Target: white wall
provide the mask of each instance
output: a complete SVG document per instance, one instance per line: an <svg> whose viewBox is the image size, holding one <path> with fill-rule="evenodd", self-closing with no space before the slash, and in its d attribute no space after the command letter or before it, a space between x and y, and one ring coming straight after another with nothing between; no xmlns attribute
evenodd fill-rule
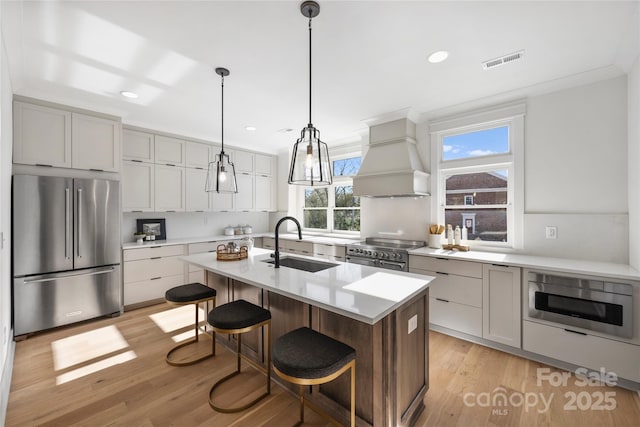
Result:
<svg viewBox="0 0 640 427"><path fill-rule="evenodd" d="M525 187L524 252L532 254L624 263L628 261L627 134L627 77L621 77L531 98L527 102L527 114L525 120ZM549 240L544 238L545 226L558 226L558 240Z"/></svg>
<svg viewBox="0 0 640 427"><path fill-rule="evenodd" d="M135 241L133 234L136 230L136 219L157 218L165 218L167 239L214 236L224 234L224 228L229 225L251 225L254 233L269 231L269 214L265 212L225 212L207 213L203 212L183 213L170 213L124 213L121 230L123 242L131 242Z"/></svg>
<svg viewBox="0 0 640 427"><path fill-rule="evenodd" d="M628 178L629 223L629 264L635 268L640 270L640 55L636 60L628 76Z"/></svg>
<svg viewBox="0 0 640 427"><path fill-rule="evenodd" d="M4 425L10 385L13 361L14 343L12 338L13 334L11 324L11 202L11 170L12 148L12 91L3 36L0 31L0 229L4 237L0 251L0 380L0 425ZM2 13L2 8L0 4L0 18Z"/></svg>

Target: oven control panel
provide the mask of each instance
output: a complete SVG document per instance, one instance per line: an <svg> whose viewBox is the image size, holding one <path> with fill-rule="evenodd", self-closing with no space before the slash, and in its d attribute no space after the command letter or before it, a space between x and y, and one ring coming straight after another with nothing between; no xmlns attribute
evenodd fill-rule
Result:
<svg viewBox="0 0 640 427"><path fill-rule="evenodd" d="M406 251L402 251L390 250L374 247L363 246L361 247L347 247L347 254L350 255L384 260L399 261L406 261L408 258Z"/></svg>

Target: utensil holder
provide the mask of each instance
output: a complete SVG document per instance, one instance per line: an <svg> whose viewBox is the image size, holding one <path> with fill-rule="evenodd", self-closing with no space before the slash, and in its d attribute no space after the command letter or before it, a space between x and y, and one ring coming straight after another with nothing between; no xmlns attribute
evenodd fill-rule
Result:
<svg viewBox="0 0 640 427"><path fill-rule="evenodd" d="M428 247L436 249L440 249L442 246L442 235L440 234L429 234L428 239Z"/></svg>

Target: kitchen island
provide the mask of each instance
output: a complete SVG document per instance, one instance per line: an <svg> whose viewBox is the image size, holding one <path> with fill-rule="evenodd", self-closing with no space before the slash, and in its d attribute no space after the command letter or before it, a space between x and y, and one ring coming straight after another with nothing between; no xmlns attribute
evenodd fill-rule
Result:
<svg viewBox="0 0 640 427"><path fill-rule="evenodd" d="M207 269L206 283L217 290L217 305L242 298L272 311L272 337L274 341L280 336L300 326L307 326L341 341L355 348L357 353L356 384L356 412L359 425L386 426L408 426L413 424L424 407L423 398L428 389L428 289L433 277L409 273L397 272L353 264L334 262L331 268L313 273L282 266L278 270L268 263L271 251L255 248L250 251L248 258L238 261L217 261L214 252L181 257L183 261ZM314 387L308 398L346 423L348 417L349 397L348 376L343 376L330 383ZM263 363L261 331L255 331L243 339L243 351ZM232 345L227 337L218 337L224 345ZM281 383L284 387L297 390L287 383ZM315 259L295 256L302 259Z"/></svg>

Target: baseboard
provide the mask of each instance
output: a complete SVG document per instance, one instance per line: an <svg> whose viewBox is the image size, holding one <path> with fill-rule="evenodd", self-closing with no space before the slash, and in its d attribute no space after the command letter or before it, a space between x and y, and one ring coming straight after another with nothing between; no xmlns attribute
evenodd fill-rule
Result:
<svg viewBox="0 0 640 427"><path fill-rule="evenodd" d="M5 420L7 411L8 401L11 385L15 348L15 342L10 338L7 351L7 355L4 366L2 368L2 372L0 386L0 426L6 425ZM10 330L8 336L13 338L13 330Z"/></svg>

